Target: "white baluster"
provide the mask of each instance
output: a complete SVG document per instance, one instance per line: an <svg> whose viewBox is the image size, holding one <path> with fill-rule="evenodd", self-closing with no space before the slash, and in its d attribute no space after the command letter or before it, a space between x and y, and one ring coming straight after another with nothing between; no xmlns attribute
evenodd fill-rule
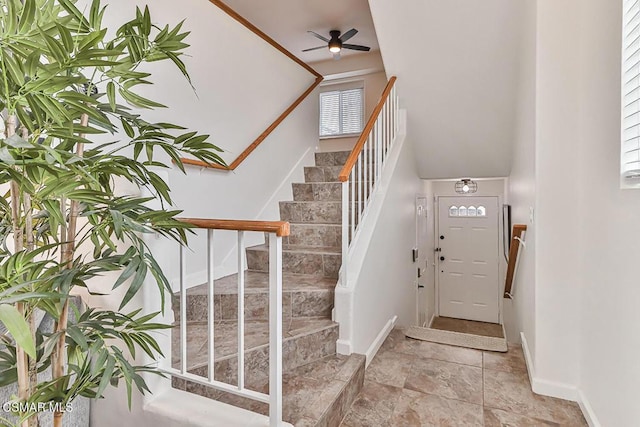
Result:
<svg viewBox="0 0 640 427"><path fill-rule="evenodd" d="M269 383L269 411L270 427L280 427L282 424L282 238L272 232L269 236L269 325L270 332L269 339L270 354L269 363L270 374Z"/></svg>
<svg viewBox="0 0 640 427"><path fill-rule="evenodd" d="M210 229L207 232L207 257L208 309L208 377L209 381L214 381L215 361L215 342L214 333L215 313L214 270L214 243L213 236L214 230Z"/></svg>
<svg viewBox="0 0 640 427"><path fill-rule="evenodd" d="M356 195L356 178L355 167L353 167L351 171L349 176L349 180L351 184L350 198L351 212L351 218L350 227L351 231L349 237L349 242L351 242L353 238L355 231L355 217L356 207L355 203Z"/></svg>
<svg viewBox="0 0 640 427"><path fill-rule="evenodd" d="M186 247L183 245L180 246L180 359L180 369L182 374L187 373L187 299L186 276Z"/></svg>
<svg viewBox="0 0 640 427"><path fill-rule="evenodd" d="M348 268L347 263L348 259L349 237L349 181L345 181L341 183L342 197L342 222L341 226L342 232L342 256L341 279L341 285L346 288L348 281L347 275L348 273Z"/></svg>
<svg viewBox="0 0 640 427"><path fill-rule="evenodd" d="M369 168L368 181L368 200L367 205L371 198L373 182L373 170L375 167L373 153L371 149L372 144L371 137L368 137L365 146L367 150L368 155L369 159L368 161L370 164Z"/></svg>
<svg viewBox="0 0 640 427"><path fill-rule="evenodd" d="M358 214L357 216L358 222L356 228L359 227L362 216L363 195L364 185L364 178L362 160L362 151L358 157L358 174L357 174L359 181L358 188L359 186L359 193L357 210Z"/></svg>
<svg viewBox="0 0 640 427"><path fill-rule="evenodd" d="M367 150L367 143L366 140L363 146L363 150L361 154L363 158L364 166L364 189L363 191L364 195L362 203L363 207L363 211L368 199L368 184L366 180L368 175L368 172L370 168L369 161L369 154Z"/></svg>
<svg viewBox="0 0 640 427"><path fill-rule="evenodd" d="M245 342L244 305L245 285L244 274L245 270L244 263L244 231L238 231L238 240L237 244L238 248L238 300L237 305L238 311L237 315L238 327L237 331L238 335L238 390L244 390L244 358Z"/></svg>

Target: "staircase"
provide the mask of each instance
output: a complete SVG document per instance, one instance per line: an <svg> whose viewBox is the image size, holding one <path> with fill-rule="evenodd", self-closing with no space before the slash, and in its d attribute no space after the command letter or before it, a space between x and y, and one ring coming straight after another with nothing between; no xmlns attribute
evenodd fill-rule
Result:
<svg viewBox="0 0 640 427"><path fill-rule="evenodd" d="M338 426L363 385L365 358L361 355L342 356L335 353L339 325L331 320L335 287L341 265L342 219L342 190L338 175L350 152L315 153L315 167L304 167L305 183L293 183L293 201L280 201L280 219L291 223L291 234L283 239L283 419L297 426ZM245 388L268 393L269 330L268 325L268 244L246 248L247 268L245 275L245 356ZM238 331L237 274L215 280L215 329L214 336L216 380L236 385L238 360L237 349ZM187 290L187 367L191 374L208 377L207 352L207 286L201 285ZM173 378L173 387L264 414L269 412L266 404L221 391L188 380ZM175 326L172 333L173 347L172 363L178 367L180 328ZM177 326L181 321L178 294L173 303Z"/></svg>

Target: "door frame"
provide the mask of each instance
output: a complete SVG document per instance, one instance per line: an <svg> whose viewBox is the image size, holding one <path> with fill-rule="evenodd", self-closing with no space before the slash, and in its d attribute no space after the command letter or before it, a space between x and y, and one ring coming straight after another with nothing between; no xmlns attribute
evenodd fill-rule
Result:
<svg viewBox="0 0 640 427"><path fill-rule="evenodd" d="M415 272L414 283L416 295L415 325L420 327L424 326L420 322L420 313L421 303L420 299L421 289L419 288L420 282L418 275L418 268L424 267L418 263L423 255L426 259L425 266L422 276L426 278L429 273L429 258L430 256L428 244L430 238L428 222L430 221L433 214L429 212L429 200L427 194L416 193L414 199L415 233L415 244L414 248L418 250L419 254L417 258L414 262L414 274ZM419 199L425 199L424 210L424 219L427 228L425 231L426 235L425 240L425 247L421 249L420 244L419 228L418 203ZM429 303L427 290L425 285L423 292L424 301L422 301L427 308L426 315L428 316L428 309ZM426 319L425 323L430 324L431 319Z"/></svg>
<svg viewBox="0 0 640 427"><path fill-rule="evenodd" d="M499 324L504 325L503 312L504 314L503 303L504 281L506 272L503 266L502 260L503 242L503 219L501 214L504 197L502 195L478 194L474 194L465 195L439 194L434 194L434 207L433 211L434 225L434 248L438 248L439 225L440 199L446 197L450 198L454 197L458 198L473 197L489 197L496 198L498 203L498 262L498 279L499 283L497 296L498 300L498 318ZM434 263L435 267L433 271L435 287L434 297L435 301L434 308L434 316L440 316L439 308L440 284L438 271L440 271L439 258L434 252Z"/></svg>

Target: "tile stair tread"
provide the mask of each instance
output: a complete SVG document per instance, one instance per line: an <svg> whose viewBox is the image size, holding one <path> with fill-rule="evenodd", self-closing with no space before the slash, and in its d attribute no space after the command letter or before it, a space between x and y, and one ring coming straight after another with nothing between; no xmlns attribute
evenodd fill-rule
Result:
<svg viewBox="0 0 640 427"><path fill-rule="evenodd" d="M336 255L340 255L342 251L340 247L307 246L283 244L283 252L298 253L308 253L321 254ZM260 244L252 247L248 247L245 249L251 250L255 250L268 251L269 248L267 244Z"/></svg>
<svg viewBox="0 0 640 427"><path fill-rule="evenodd" d="M193 338L187 342L187 366L190 370L207 363L208 325L206 321L187 322L187 336ZM225 359L237 355L237 321L227 320L229 321L217 321L214 326L214 332L215 360ZM283 342L332 328L337 328L338 324L330 319L322 318L289 319L283 322ZM269 321L252 320L254 321L245 321L245 352L268 345ZM180 366L179 345L173 345L172 362L174 367ZM174 323L176 330L174 341L178 338L179 322Z"/></svg>
<svg viewBox="0 0 640 427"><path fill-rule="evenodd" d="M330 279L314 275L306 275L283 272L283 292L301 290L307 291L320 290L330 290L336 287L336 283L335 279ZM253 293L268 292L269 288L269 273L265 272L245 270L245 294ZM214 294L237 294L237 273L215 280L214 285ZM203 295L208 295L208 284L204 283L190 288L186 291L188 296Z"/></svg>
<svg viewBox="0 0 640 427"><path fill-rule="evenodd" d="M361 384L357 383L362 379L366 357L355 353L348 356L340 355L331 355L283 373L283 419L295 425L314 426L327 425L328 420L332 418L332 411L342 411L346 412L360 390ZM220 393L215 399L228 404L263 414L268 414L268 405L260 403L228 393ZM250 388L258 392L268 393L268 382L264 381ZM348 397L350 401L345 402ZM351 392L346 391L351 388Z"/></svg>

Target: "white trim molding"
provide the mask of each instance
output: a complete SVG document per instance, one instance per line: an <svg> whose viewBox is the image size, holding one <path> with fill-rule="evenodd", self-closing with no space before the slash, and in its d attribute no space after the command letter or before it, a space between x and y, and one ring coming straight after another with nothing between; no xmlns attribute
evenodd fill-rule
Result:
<svg viewBox="0 0 640 427"><path fill-rule="evenodd" d="M397 321L398 317L397 314L390 319L380 331L368 349L366 353L366 367L368 367L371 362L386 339L390 333L393 329Z"/></svg>
<svg viewBox="0 0 640 427"><path fill-rule="evenodd" d="M532 357L527 342L526 337L522 331L521 334L521 342L529 377L533 392L538 394L578 402L578 390L576 386L568 384L551 381L544 379L538 378L535 373L535 368Z"/></svg>
<svg viewBox="0 0 640 427"><path fill-rule="evenodd" d="M599 421L590 403L585 395L582 390L578 390L578 403L587 422L590 427L602 427L602 425Z"/></svg>
<svg viewBox="0 0 640 427"><path fill-rule="evenodd" d="M528 373L533 392L538 394L577 402L587 422L590 427L602 427L591 405L583 391L579 388L575 386L567 384L550 381L538 378L535 374L535 368L531 354L527 342L526 337L522 331L520 334L522 346Z"/></svg>

